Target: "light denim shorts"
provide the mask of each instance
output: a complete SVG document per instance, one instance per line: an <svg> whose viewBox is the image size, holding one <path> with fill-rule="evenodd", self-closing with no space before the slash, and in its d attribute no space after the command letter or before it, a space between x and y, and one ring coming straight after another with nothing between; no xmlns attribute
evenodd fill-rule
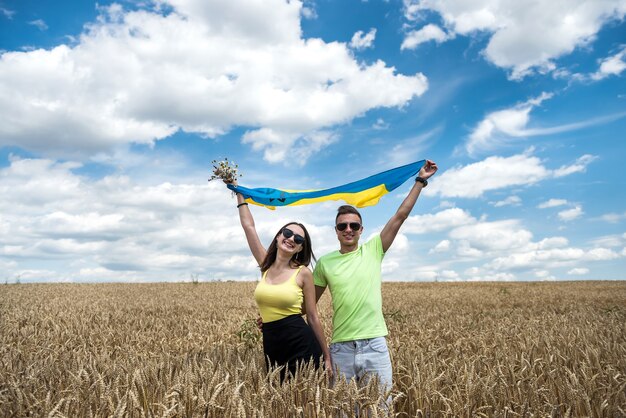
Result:
<svg viewBox="0 0 626 418"><path fill-rule="evenodd" d="M334 369L341 375L336 377L345 376L346 380L355 379L359 382L366 383L368 376L377 375L381 386L381 392L392 388L392 367L389 353L385 337L376 337L376 338L333 343L330 346L330 350Z"/></svg>

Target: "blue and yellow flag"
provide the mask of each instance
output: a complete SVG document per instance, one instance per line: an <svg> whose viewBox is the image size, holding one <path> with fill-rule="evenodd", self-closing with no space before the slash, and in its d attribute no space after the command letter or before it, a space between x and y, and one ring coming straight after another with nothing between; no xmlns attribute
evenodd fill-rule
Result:
<svg viewBox="0 0 626 418"><path fill-rule="evenodd" d="M424 164L426 160L423 160L382 172L361 180L327 189L317 190L285 190L269 188L256 188L252 189L241 186L226 185L229 189L242 194L246 202L273 209L277 206L289 206L302 205L334 200L342 200L356 207L363 207L377 204L382 196L392 191L401 185L408 179L416 175Z"/></svg>

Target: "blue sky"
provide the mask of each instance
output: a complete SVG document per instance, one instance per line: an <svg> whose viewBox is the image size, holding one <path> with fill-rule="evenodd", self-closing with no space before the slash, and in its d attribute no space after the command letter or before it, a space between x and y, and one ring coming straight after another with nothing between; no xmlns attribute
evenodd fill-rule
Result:
<svg viewBox="0 0 626 418"><path fill-rule="evenodd" d="M245 186L300 189L332 187L427 157L440 166L384 260L383 280L429 281L626 279L625 133L626 129L626 1L471 1L420 0L388 1L171 0L111 3L0 1L0 252L0 268L6 281L125 281L254 280L259 276L239 225L234 197L218 182L208 182L212 160L226 157L239 163ZM253 208L259 234L266 244L281 224L296 219L308 225L317 256L339 248L332 227L338 201L276 210ZM380 231L411 187L409 181L373 207L362 209L366 238Z"/></svg>

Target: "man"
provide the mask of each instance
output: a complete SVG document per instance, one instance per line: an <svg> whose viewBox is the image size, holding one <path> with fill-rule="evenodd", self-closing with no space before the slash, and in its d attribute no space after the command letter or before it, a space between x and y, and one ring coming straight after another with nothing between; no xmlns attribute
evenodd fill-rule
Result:
<svg viewBox="0 0 626 418"><path fill-rule="evenodd" d="M408 195L380 233L359 247L359 240L363 231L361 214L353 207L346 205L340 207L336 216L335 229L340 245L340 250L321 256L313 272L317 301L328 286L330 289L333 307L333 334L330 349L333 367L348 380L353 379L360 380L368 375L377 375L382 389L390 389L392 385L392 368L385 337L388 333L382 312L381 274L381 264L385 254L393 242L401 226L408 217L428 179L437 172L437 165L428 159L419 172L414 185Z"/></svg>

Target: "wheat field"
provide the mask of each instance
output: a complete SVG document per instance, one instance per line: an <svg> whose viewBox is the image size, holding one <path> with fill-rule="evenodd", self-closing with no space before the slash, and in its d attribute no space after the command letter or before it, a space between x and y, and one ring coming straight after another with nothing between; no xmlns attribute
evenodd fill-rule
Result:
<svg viewBox="0 0 626 418"><path fill-rule="evenodd" d="M383 288L384 311L390 333L388 340L394 366L394 387L391 393L392 409L382 407L387 394L379 394L374 383L361 387L350 381L330 386L324 373L304 367L297 376L281 385L277 371L265 372L260 335L254 324L257 313L252 296L255 282L146 284L25 284L0 286L0 416L99 417L289 417L380 416L417 417L461 416L466 417L626 417L626 282L599 282L517 283L384 283ZM318 305L328 336L331 328L330 298L326 293Z"/></svg>

